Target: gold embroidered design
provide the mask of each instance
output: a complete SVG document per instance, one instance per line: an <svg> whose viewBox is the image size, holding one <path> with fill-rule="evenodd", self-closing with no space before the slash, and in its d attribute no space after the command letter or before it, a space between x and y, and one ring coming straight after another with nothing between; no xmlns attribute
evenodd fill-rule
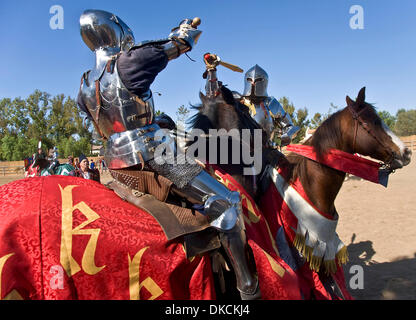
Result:
<svg viewBox="0 0 416 320"><path fill-rule="evenodd" d="M140 290L144 287L150 292L151 296L148 300L153 300L157 298L164 293L163 291L156 283L151 277L147 277L144 281L140 282L140 264L144 253L149 247L145 247L138 251L132 260L129 254L128 256L129 266L129 284L130 300L140 300Z"/></svg>
<svg viewBox="0 0 416 320"><path fill-rule="evenodd" d="M61 237L60 258L60 262L69 277L72 276L81 270L81 268L77 262L72 256L73 236L78 235L90 235L90 238L87 244L82 258L82 270L89 275L93 275L101 271L106 266L97 267L95 264L95 253L100 229L83 229L84 227L98 219L99 215L95 212L83 201L73 206L72 191L77 185L66 186L64 189L59 184L62 200L62 216ZM73 213L77 209L88 219L73 229Z"/></svg>
<svg viewBox="0 0 416 320"><path fill-rule="evenodd" d="M14 289L7 295L2 299L2 274L3 268L6 262L10 257L14 255L14 253L10 253L0 258L0 300L23 300L22 296Z"/></svg>
<svg viewBox="0 0 416 320"><path fill-rule="evenodd" d="M274 259L274 258L270 256L267 252L262 249L269 262L271 267L273 271L281 277L283 277L285 273L286 272L284 268L279 265Z"/></svg>

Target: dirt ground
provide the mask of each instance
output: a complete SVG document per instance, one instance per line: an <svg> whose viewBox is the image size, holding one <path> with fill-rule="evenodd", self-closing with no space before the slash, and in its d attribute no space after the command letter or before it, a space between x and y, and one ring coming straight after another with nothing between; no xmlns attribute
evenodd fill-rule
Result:
<svg viewBox="0 0 416 320"><path fill-rule="evenodd" d="M336 201L336 205L340 216L337 230L340 238L348 247L350 261L344 268L347 285L352 295L357 299L416 299L416 159L410 165L391 175L388 188L366 181L353 178L345 182ZM362 289L355 289L349 286L349 282L356 283L354 264L362 267L364 279ZM20 175L0 177L0 185L24 177ZM112 178L105 172L101 177L101 182L106 183Z"/></svg>
<svg viewBox="0 0 416 320"><path fill-rule="evenodd" d="M350 289L351 294L357 299L416 299L416 161L414 160L406 167L401 169L390 175L388 189L370 182L353 179L345 182L335 202L340 216L337 230L340 238L348 247L350 260L344 269L348 285L355 272L349 268L353 265L359 265L363 268L364 280L364 289Z"/></svg>

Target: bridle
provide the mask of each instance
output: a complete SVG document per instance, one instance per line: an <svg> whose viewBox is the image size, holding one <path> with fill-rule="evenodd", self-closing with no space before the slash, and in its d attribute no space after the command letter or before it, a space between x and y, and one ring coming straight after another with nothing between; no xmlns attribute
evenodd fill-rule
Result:
<svg viewBox="0 0 416 320"><path fill-rule="evenodd" d="M395 158L396 153L389 148L386 143L382 141L375 135L373 131L364 120L360 116L363 112L367 110L369 106L367 103L361 110L357 112L351 105L346 106L351 113L354 123L354 128L353 149L353 153L355 153L356 145L356 141L358 130L359 125L375 140L376 140L379 145L381 145L384 150L391 154L390 159L386 162L381 162L382 168L392 171L391 166Z"/></svg>

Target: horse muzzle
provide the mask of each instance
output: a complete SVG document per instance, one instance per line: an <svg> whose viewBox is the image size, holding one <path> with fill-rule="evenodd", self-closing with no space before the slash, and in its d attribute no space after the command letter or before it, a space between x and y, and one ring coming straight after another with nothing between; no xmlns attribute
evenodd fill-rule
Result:
<svg viewBox="0 0 416 320"><path fill-rule="evenodd" d="M390 165L390 166L392 170L399 169L403 167L408 165L410 163L411 159L412 152L409 148L405 148L402 155L398 155L395 153L392 161Z"/></svg>
<svg viewBox="0 0 416 320"><path fill-rule="evenodd" d="M411 160L412 152L409 148L405 148L403 155L403 166L407 166L410 162Z"/></svg>

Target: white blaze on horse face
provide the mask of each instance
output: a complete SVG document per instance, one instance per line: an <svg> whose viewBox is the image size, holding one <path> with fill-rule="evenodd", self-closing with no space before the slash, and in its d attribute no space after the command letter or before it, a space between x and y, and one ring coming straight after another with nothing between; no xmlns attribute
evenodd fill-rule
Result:
<svg viewBox="0 0 416 320"><path fill-rule="evenodd" d="M406 146L404 144L390 129L384 122L383 120L382 122L382 126L387 135L391 137L393 143L398 147L400 151L400 155L403 157L404 155Z"/></svg>

